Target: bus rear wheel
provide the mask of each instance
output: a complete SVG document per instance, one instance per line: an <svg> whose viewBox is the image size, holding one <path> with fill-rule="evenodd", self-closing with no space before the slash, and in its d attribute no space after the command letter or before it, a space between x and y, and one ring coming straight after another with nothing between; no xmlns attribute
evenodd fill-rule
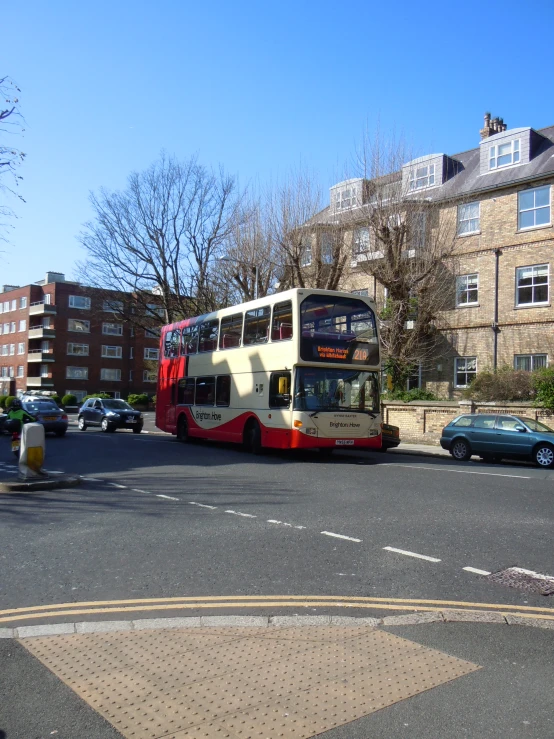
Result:
<svg viewBox="0 0 554 739"><path fill-rule="evenodd" d="M190 439L188 429L188 423L186 418L183 414L178 420L177 431L177 440L181 443L187 443Z"/></svg>
<svg viewBox="0 0 554 739"><path fill-rule="evenodd" d="M244 437L246 450L256 455L262 454L261 428L256 420L250 420L245 428Z"/></svg>

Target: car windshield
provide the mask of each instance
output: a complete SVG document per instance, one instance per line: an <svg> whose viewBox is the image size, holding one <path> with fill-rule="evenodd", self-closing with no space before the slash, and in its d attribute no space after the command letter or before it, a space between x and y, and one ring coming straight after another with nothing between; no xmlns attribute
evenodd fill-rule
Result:
<svg viewBox="0 0 554 739"><path fill-rule="evenodd" d="M31 402L27 402L23 404L24 409L29 413L58 412L60 408L52 401L35 401Z"/></svg>
<svg viewBox="0 0 554 739"><path fill-rule="evenodd" d="M134 410L128 403L122 400L116 399L107 399L102 401L105 408L112 410Z"/></svg>
<svg viewBox="0 0 554 739"><path fill-rule="evenodd" d="M298 367L296 371L296 383L294 405L294 410L305 411L345 411L378 412L379 408L379 394L377 373L373 372L332 369L324 369L308 367Z"/></svg>
<svg viewBox="0 0 554 739"><path fill-rule="evenodd" d="M525 425L533 431L541 432L546 433L554 433L554 430L542 423L532 419L524 417L518 417L518 420L522 421Z"/></svg>

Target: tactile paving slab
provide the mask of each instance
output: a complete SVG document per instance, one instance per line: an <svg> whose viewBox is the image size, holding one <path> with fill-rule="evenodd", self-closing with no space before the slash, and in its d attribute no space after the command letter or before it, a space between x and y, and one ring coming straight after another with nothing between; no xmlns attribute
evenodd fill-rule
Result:
<svg viewBox="0 0 554 739"><path fill-rule="evenodd" d="M19 642L128 739L224 739L263 739L311 737L479 669L479 666L391 634L366 627L247 628L232 628L178 629L115 632L29 638Z"/></svg>

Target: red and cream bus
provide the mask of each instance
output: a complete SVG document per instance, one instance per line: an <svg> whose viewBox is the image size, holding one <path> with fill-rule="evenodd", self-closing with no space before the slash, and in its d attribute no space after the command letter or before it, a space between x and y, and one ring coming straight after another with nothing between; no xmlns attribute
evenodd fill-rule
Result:
<svg viewBox="0 0 554 739"><path fill-rule="evenodd" d="M166 326L162 329L156 409L156 425L184 442L192 437L241 443L256 453L263 447L283 449L318 448L326 452L343 447L381 448L379 393L380 351L374 304L367 298L349 293L297 288Z"/></svg>

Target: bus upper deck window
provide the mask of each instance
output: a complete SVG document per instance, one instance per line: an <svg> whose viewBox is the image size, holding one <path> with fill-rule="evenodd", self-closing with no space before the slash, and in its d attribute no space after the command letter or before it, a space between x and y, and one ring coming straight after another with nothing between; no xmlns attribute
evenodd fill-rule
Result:
<svg viewBox="0 0 554 739"><path fill-rule="evenodd" d="M219 326L219 320L215 319L214 320L206 321L200 324L198 333L199 337L198 344L198 352L205 352L214 351L217 347L217 341Z"/></svg>
<svg viewBox="0 0 554 739"><path fill-rule="evenodd" d="M243 313L238 313L221 319L221 324L219 340L219 349L227 349L239 347L241 342L243 323Z"/></svg>
<svg viewBox="0 0 554 739"><path fill-rule="evenodd" d="M293 335L292 308L292 301L285 301L280 303L276 303L273 308L272 333L271 331L272 341L278 341L291 339Z"/></svg>
<svg viewBox="0 0 554 739"><path fill-rule="evenodd" d="M264 343L268 342L270 319L270 307L267 306L247 311L245 315L244 336L244 345Z"/></svg>

